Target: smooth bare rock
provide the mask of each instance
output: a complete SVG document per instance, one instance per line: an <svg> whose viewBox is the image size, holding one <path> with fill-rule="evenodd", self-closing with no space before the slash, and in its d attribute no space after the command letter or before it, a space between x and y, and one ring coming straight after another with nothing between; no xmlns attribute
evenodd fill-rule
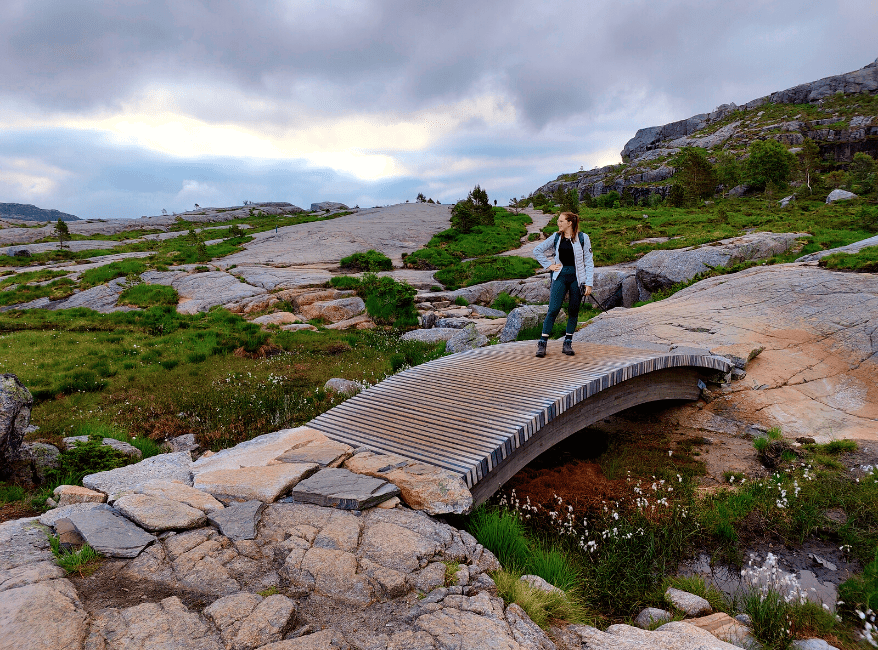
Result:
<svg viewBox="0 0 878 650"><path fill-rule="evenodd" d="M315 463L323 467L337 467L352 455L353 447L331 440L315 440L305 445L288 451L278 457L277 461L288 463Z"/></svg>
<svg viewBox="0 0 878 650"><path fill-rule="evenodd" d="M298 483L292 491L293 498L298 502L311 503L322 506L339 508L347 510L362 510L371 507L400 493L399 488L383 479L365 476L340 468L324 468Z"/></svg>
<svg viewBox="0 0 878 650"><path fill-rule="evenodd" d="M136 491L139 485L158 479L179 481L191 485L192 480L190 470L191 462L191 456L188 451L165 454L161 454L146 459L138 463L115 469L85 476L82 482L85 487L108 494L109 500L115 500L115 496L122 493Z"/></svg>
<svg viewBox="0 0 878 650"><path fill-rule="evenodd" d="M44 562L49 562L54 564L55 560L50 548L45 527L40 524L37 518L24 518L0 523L0 571L10 571L17 568Z"/></svg>
<svg viewBox="0 0 878 650"><path fill-rule="evenodd" d="M265 502L272 502L287 492L295 485L318 469L319 465L312 463L281 463L275 465L260 467L245 467L237 469L216 470L199 473L195 478L194 487L209 493L224 501L242 501L257 500Z"/></svg>
<svg viewBox="0 0 878 650"><path fill-rule="evenodd" d="M337 330L341 330L354 328L359 330L364 329L373 329L376 325L368 314L362 314L342 320L327 326L326 329Z"/></svg>
<svg viewBox="0 0 878 650"><path fill-rule="evenodd" d="M351 209L348 206L342 203L329 201L320 202L312 203L309 210L313 212L322 211L343 211Z"/></svg>
<svg viewBox="0 0 878 650"><path fill-rule="evenodd" d="M90 546L100 553L110 557L131 558L135 557L147 546L157 539L128 520L109 509L95 509L86 511L73 512L67 517Z"/></svg>
<svg viewBox="0 0 878 650"><path fill-rule="evenodd" d="M260 650L350 650L350 645L346 642L341 634L332 628L323 630L293 639L278 642L263 646ZM399 650L403 650L402 646Z"/></svg>
<svg viewBox="0 0 878 650"><path fill-rule="evenodd" d="M408 331L401 336L400 340L407 341L417 341L427 343L436 343L440 341L447 341L457 334L459 330L452 328L444 328L432 327L428 329L419 329Z"/></svg>
<svg viewBox="0 0 878 650"><path fill-rule="evenodd" d="M501 310L475 304L471 306L472 314L484 317L497 319L506 317L508 313Z"/></svg>
<svg viewBox="0 0 878 650"><path fill-rule="evenodd" d="M142 457L142 452L131 444L111 438L104 437L101 445L112 447L111 448L139 461ZM84 435L83 436L67 437L63 439L64 448L68 450L79 444L84 444L89 441L89 437Z"/></svg>
<svg viewBox="0 0 878 650"><path fill-rule="evenodd" d="M295 324L282 325L280 330L287 331L318 331L318 328L316 326L306 323L293 323Z"/></svg>
<svg viewBox="0 0 878 650"><path fill-rule="evenodd" d="M690 617L697 617L712 613L712 608L707 600L699 596L670 587L665 591L665 600L674 607L684 612Z"/></svg>
<svg viewBox="0 0 878 650"><path fill-rule="evenodd" d="M379 522L365 528L359 547L360 554L383 566L405 573L411 573L427 565L430 559L438 554L441 548L438 543L416 532L394 523Z"/></svg>
<svg viewBox="0 0 878 650"><path fill-rule="evenodd" d="M156 603L147 603L123 609L104 609L95 615L86 644L87 650L216 650L223 647L222 641L199 614L189 611L175 595Z"/></svg>
<svg viewBox="0 0 878 650"><path fill-rule="evenodd" d="M62 549L66 551L77 550L85 544L85 540L76 529L71 520L66 518L56 520L54 526L58 541Z"/></svg>
<svg viewBox="0 0 878 650"><path fill-rule="evenodd" d="M836 189L830 192L826 199L826 204L830 204L839 201L848 200L852 199L857 198L857 195L851 192L844 190L840 189Z"/></svg>
<svg viewBox="0 0 878 650"><path fill-rule="evenodd" d="M714 614L698 618L686 619L686 623L707 631L717 638L742 648L749 648L755 646L756 640L752 635L750 628L723 612L719 612Z"/></svg>
<svg viewBox="0 0 878 650"><path fill-rule="evenodd" d="M324 434L307 426L303 426L262 435L206 457L203 456L193 463L191 469L196 476L205 472L246 467L260 467L276 463L278 458L288 451L299 448L313 442L324 442L329 440Z"/></svg>
<svg viewBox="0 0 878 650"><path fill-rule="evenodd" d="M671 613L662 609L651 607L642 609L635 619L635 624L639 627L645 629L658 623L661 624L671 621L673 617Z"/></svg>
<svg viewBox="0 0 878 650"><path fill-rule="evenodd" d="M795 650L839 650L822 639L816 638L810 639L800 639L792 641L792 648Z"/></svg>
<svg viewBox="0 0 878 650"><path fill-rule="evenodd" d="M197 509L208 514L223 509L223 504L207 493L180 482L164 480L154 480L140 485L137 489L137 493L168 499Z"/></svg>
<svg viewBox="0 0 878 650"><path fill-rule="evenodd" d="M327 289L307 291L287 298L296 310L301 310L305 307L314 303L332 301L337 299L350 297L356 295L354 291L347 290Z"/></svg>
<svg viewBox="0 0 878 650"><path fill-rule="evenodd" d="M8 463L12 462L21 444L30 421L31 408L33 404L33 398L30 392L19 380L15 374L1 374L0 379L0 467L5 469Z"/></svg>
<svg viewBox="0 0 878 650"><path fill-rule="evenodd" d="M292 323L301 323L302 319L298 316L290 312L275 312L275 313L263 315L252 320L251 322L262 325L267 325L271 324L278 325L282 325Z"/></svg>
<svg viewBox="0 0 878 650"><path fill-rule="evenodd" d="M226 537L233 540L248 540L256 538L256 531L259 518L266 504L261 501L253 500L240 503L234 503L224 509L212 511L208 516L209 522L218 528L221 533Z"/></svg>
<svg viewBox="0 0 878 650"><path fill-rule="evenodd" d="M177 309L180 313L193 314L207 311L212 307L225 304L266 293L265 289L254 287L223 271L213 271L208 272L188 274L173 281L172 286L178 292L180 299Z"/></svg>
<svg viewBox="0 0 878 650"><path fill-rule="evenodd" d="M82 503L104 503L106 500L106 495L101 492L95 491L81 486L71 485L61 485L54 489L53 494L59 507Z"/></svg>
<svg viewBox="0 0 878 650"><path fill-rule="evenodd" d="M781 233L760 232L722 240L706 245L670 250L654 250L641 257L635 265L637 282L641 288L641 299L649 298L644 292L653 293L677 283L686 281L712 268L729 266L744 261L764 259L785 252L794 246L799 239L810 236L805 233Z"/></svg>
<svg viewBox="0 0 878 650"><path fill-rule="evenodd" d="M479 614L450 607L446 607L421 616L416 620L416 627L426 632L435 638L441 648L466 648L470 650L519 650L523 647L513 638L511 629L505 620L495 620Z"/></svg>
<svg viewBox="0 0 878 650"><path fill-rule="evenodd" d="M186 529L199 527L205 524L207 520L205 514L202 510L190 506L164 497L145 494L127 494L116 500L114 507L129 519L133 521L143 528L155 532L176 529Z"/></svg>
<svg viewBox="0 0 878 650"><path fill-rule="evenodd" d="M0 647L4 650L78 650L82 649L88 627L87 615L80 602L72 583L65 579L59 579L40 582L4 591L0 597Z"/></svg>
<svg viewBox="0 0 878 650"><path fill-rule="evenodd" d="M440 328L448 328L460 330L473 322L469 317L456 316L454 317L443 317L438 319L435 324L435 327Z"/></svg>
<svg viewBox="0 0 878 650"><path fill-rule="evenodd" d="M293 289L313 285L319 285L328 281L333 276L327 271L322 269L310 268L299 269L294 267L284 268L279 268L257 264L237 266L237 267L228 271L237 277L244 279L247 284L271 291L277 289ZM278 296L282 301L288 298Z"/></svg>
<svg viewBox="0 0 878 650"><path fill-rule="evenodd" d="M400 490L400 496L407 505L416 510L422 510L432 515L447 514L465 514L472 508L473 500L472 495L460 476L437 467L391 454L378 454L374 452L365 452L355 455L344 463L345 468L357 473L384 479L396 485Z"/></svg>
<svg viewBox="0 0 878 650"><path fill-rule="evenodd" d="M491 319L485 318L479 318L472 321L476 328L478 333L487 337L495 336L499 334L505 326L506 322L506 318L495 318Z"/></svg>
<svg viewBox="0 0 878 650"><path fill-rule="evenodd" d="M212 620L216 626L220 628L223 640L229 650L252 650L280 640L289 628L296 610L295 602L282 595L277 594L264 598L255 594L244 592L216 600L203 613Z"/></svg>
<svg viewBox="0 0 878 650"><path fill-rule="evenodd" d="M341 378L330 378L324 386L324 390L332 390L339 393L351 395L357 394L364 389L364 385L359 382Z"/></svg>
<svg viewBox="0 0 878 650"><path fill-rule="evenodd" d="M41 582L65 577L67 572L53 561L46 560L27 564L9 569L0 569L0 592Z"/></svg>
<svg viewBox="0 0 878 650"><path fill-rule="evenodd" d="M722 392L722 398L700 408L686 406L671 408L664 415L696 428L703 419L735 413L752 423L769 428L779 426L787 437L809 436L821 443L838 438L878 441L878 388L873 380L878 373L878 346L874 334L878 325L878 286L870 274L840 273L798 263L759 267L701 281L666 299L631 310L615 310L597 317L574 335L574 340L640 348L645 341L669 347L678 344L708 349L716 354L752 358L746 366L747 378Z"/></svg>
<svg viewBox="0 0 878 650"><path fill-rule="evenodd" d="M810 262L817 261L827 255L838 253L845 253L854 254L866 247L874 246L878 246L878 235L858 241L848 245L826 250L816 252L797 258L795 262Z"/></svg>
<svg viewBox="0 0 878 650"><path fill-rule="evenodd" d="M335 300L315 302L305 306L301 309L300 316L305 320L309 320L317 318L321 318L332 323L337 323L354 317L362 313L365 309L365 303L360 297L349 297Z"/></svg>
<svg viewBox="0 0 878 650"><path fill-rule="evenodd" d="M530 575L524 575L519 579L535 589L549 593L555 593L560 595L564 593L561 589L551 584L540 576L528 574Z"/></svg>
<svg viewBox="0 0 878 650"><path fill-rule="evenodd" d="M596 650L735 650L735 646L714 637L709 632L683 622L669 622L653 632L626 625L612 625L604 632L590 626L574 625L568 627L580 638L584 647Z"/></svg>
<svg viewBox="0 0 878 650"><path fill-rule="evenodd" d="M548 637L543 630L530 619L522 608L516 603L511 603L506 610L505 615L514 639L525 650L555 650L556 646Z"/></svg>
<svg viewBox="0 0 878 650"><path fill-rule="evenodd" d="M105 503L91 502L84 502L50 509L39 517L39 523L45 526L54 526L55 522L60 519L68 518L74 513L81 512L85 512L97 509L112 512L112 508Z"/></svg>

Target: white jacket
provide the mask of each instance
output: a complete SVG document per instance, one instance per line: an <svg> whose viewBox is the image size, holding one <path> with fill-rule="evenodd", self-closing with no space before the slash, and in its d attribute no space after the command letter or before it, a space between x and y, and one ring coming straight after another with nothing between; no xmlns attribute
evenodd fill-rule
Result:
<svg viewBox="0 0 878 650"><path fill-rule="evenodd" d="M579 235L575 236L573 240L573 249L577 279L578 283L593 287L593 277L594 267L592 250L589 235L582 233L584 240L584 246L580 246ZM546 252L552 248L556 238L554 232L533 249L533 257L546 269L552 263L546 257ZM562 238L559 234L557 238L557 243L554 247L554 260L560 264L558 250ZM552 272L552 280L557 279L561 270Z"/></svg>

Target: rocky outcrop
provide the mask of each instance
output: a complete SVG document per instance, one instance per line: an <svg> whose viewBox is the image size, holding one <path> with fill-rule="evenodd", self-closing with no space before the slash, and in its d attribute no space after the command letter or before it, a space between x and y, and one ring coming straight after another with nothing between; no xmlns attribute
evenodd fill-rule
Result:
<svg viewBox="0 0 878 650"><path fill-rule="evenodd" d="M789 119L768 123L761 120L760 107L769 104L815 104L836 93L850 95L878 93L878 60L859 70L803 84L756 99L739 106L733 103L723 104L710 113L703 113L667 124L639 129L621 151L622 165L613 165L562 175L533 191L550 197L558 188L564 192L574 188L582 199L587 194L596 197L614 190L620 194L627 190L638 201L654 193L665 197L669 189L668 181L675 171L667 160L683 147L693 146L711 150L722 148L745 148L751 140L773 138L789 146L800 145L806 137L819 143L823 157L841 162L850 161L855 153L863 151L878 158L878 119L867 110L849 120L844 120L829 113L824 119L802 120L791 114Z"/></svg>
<svg viewBox="0 0 878 650"><path fill-rule="evenodd" d="M593 319L574 336L574 340L635 347L686 345L708 349L717 354L739 358L746 363L746 379L723 386L717 398L701 408L683 407L685 412L670 411L668 415L694 428L708 430L721 420L728 433L742 433L748 422L782 429L786 436L812 436L823 442L835 437L874 440L878 415L878 393L873 379L877 373L878 343L873 333L878 329L878 289L870 274L840 273L798 263L761 267L704 280L661 301L630 310L612 310Z"/></svg>
<svg viewBox="0 0 878 650"><path fill-rule="evenodd" d="M5 473L15 459L24 437L26 430L29 425L33 397L27 389L14 374L2 374L0 378L0 472Z"/></svg>

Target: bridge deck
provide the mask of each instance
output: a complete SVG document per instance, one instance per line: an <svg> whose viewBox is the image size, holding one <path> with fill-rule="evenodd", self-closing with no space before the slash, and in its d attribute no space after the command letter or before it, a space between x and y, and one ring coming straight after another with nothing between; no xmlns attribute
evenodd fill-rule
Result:
<svg viewBox="0 0 878 650"><path fill-rule="evenodd" d="M363 446L438 466L462 475L470 489L489 475L495 477L499 468L523 446L531 447L533 440L548 425L572 409L589 410L589 401L615 387L612 393L642 391L650 385L648 374L655 373L655 389L633 401L624 399L599 414L601 418L633 404L660 399L692 398L697 392L694 370L729 370L725 361L690 349L684 353L663 352L581 343L577 343L575 357L562 356L559 343L550 342L547 358L534 358L535 342L527 341L487 347L444 357L394 375L317 417L309 425L331 438L357 447ZM681 393L658 377L670 374L676 374L676 384L686 383L687 390ZM638 377L639 381L618 385Z"/></svg>

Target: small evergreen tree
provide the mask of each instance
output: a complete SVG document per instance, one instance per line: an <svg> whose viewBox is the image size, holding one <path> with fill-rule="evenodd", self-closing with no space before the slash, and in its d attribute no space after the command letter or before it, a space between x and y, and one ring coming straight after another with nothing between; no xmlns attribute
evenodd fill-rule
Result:
<svg viewBox="0 0 878 650"><path fill-rule="evenodd" d="M785 186L788 181L795 162L795 159L780 142L773 140L756 140L750 144L748 149L749 155L744 165L745 176L749 184L758 189L764 189L770 182L779 187Z"/></svg>
<svg viewBox="0 0 878 650"><path fill-rule="evenodd" d="M569 211L578 214L580 203L578 191L574 188L570 188L564 195L560 205L562 211Z"/></svg>
<svg viewBox="0 0 878 650"><path fill-rule="evenodd" d="M483 225L490 226L494 225L494 214L486 191L482 189L478 184L469 194L467 200L471 203L472 207L471 209L477 221L478 225Z"/></svg>
<svg viewBox="0 0 878 650"><path fill-rule="evenodd" d="M71 238L69 233L69 229L67 225L60 217L55 225L55 231L59 241L58 246L59 250L63 250L64 246L64 242L69 241Z"/></svg>
<svg viewBox="0 0 878 650"><path fill-rule="evenodd" d="M423 203L427 202L426 199L425 195L422 193L418 193L416 200L417 203Z"/></svg>
<svg viewBox="0 0 878 650"><path fill-rule="evenodd" d="M849 167L849 180L852 192L859 194L868 194L873 190L876 184L876 161L866 154L862 152L858 152L854 157Z"/></svg>
<svg viewBox="0 0 878 650"><path fill-rule="evenodd" d="M673 164L676 169L677 180L683 191L686 200L693 200L707 198L715 193L717 182L717 175L715 169L708 159L705 149L694 147L684 147L675 158Z"/></svg>
<svg viewBox="0 0 878 650"><path fill-rule="evenodd" d="M472 210L472 203L467 200L462 200L455 204L451 213L451 227L462 233L469 233L477 225L478 221Z"/></svg>

